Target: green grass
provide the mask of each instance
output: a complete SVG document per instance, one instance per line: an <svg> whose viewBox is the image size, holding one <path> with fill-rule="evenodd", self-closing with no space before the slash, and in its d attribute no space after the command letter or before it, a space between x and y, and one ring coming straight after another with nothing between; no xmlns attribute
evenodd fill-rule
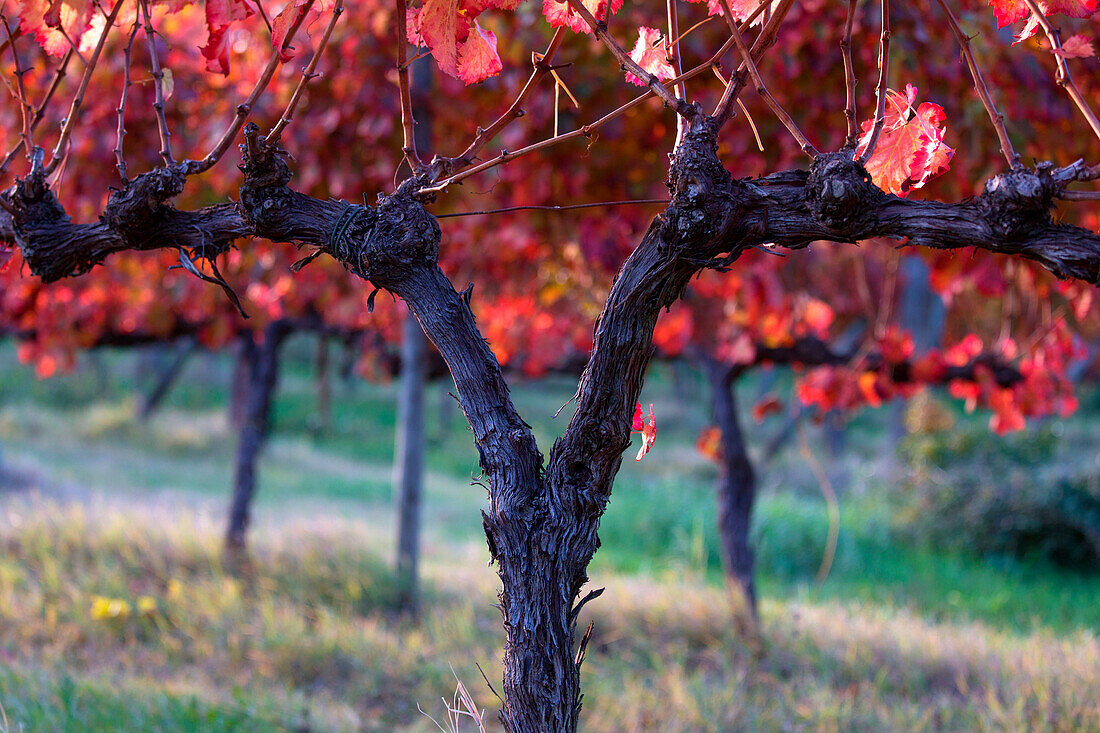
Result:
<svg viewBox="0 0 1100 733"><path fill-rule="evenodd" d="M977 620L1016 629L1100 629L1100 605L1079 602L1081 596L1100 592L1100 579L1064 571L1042 564L991 560L899 542L890 528L892 510L880 476L864 467L881 467L882 413L859 413L849 430L850 452L842 461L840 475L852 477L841 497L841 533L831 572L824 585L815 582L825 545L829 521L815 481L795 448L760 470L762 489L753 530L763 596L817 600L855 598L911 610L938 619ZM0 444L52 479L96 492L193 493L217 501L226 495L231 477L235 438L225 425L222 405L232 366L226 358L196 357L155 420L143 425L132 419L134 355L118 352L99 355L106 383L91 369L43 382L15 363L12 349L0 347ZM697 454L691 444L706 420L703 409L672 394L665 367L657 367L643 398L654 401L659 419L659 445L643 463L625 460L601 528L602 547L592 567L609 572L671 575L693 571L718 586L723 578L714 518L714 468ZM355 512L368 512L384 525L390 515L392 442L394 425L393 386L334 380L335 396L329 431L318 432L307 338L291 341L275 407L274 436L261 461L259 503L262 518L287 502L308 499L353 503ZM480 541L478 509L485 492L470 483L478 469L468 430L446 383L429 386L427 434L432 438L427 457L428 524L450 542ZM514 388L514 398L545 450L564 427L569 411L553 417L576 385L560 378ZM1060 440L1084 456L1090 430L1087 394L1081 415L1063 425Z"/></svg>
<svg viewBox="0 0 1100 733"><path fill-rule="evenodd" d="M0 668L0 698L4 703L9 728L3 731L93 731L97 730L157 732L179 731L210 733L254 731L292 730L281 721L265 719L250 701L243 700L236 704L210 704L193 695L172 695L147 684L130 684L123 688L89 679L74 678L66 670L22 672Z"/></svg>
<svg viewBox="0 0 1100 733"><path fill-rule="evenodd" d="M393 386L335 381L330 428L319 431L306 341L292 342L275 410L274 435L261 460L253 567L223 568L218 546L235 442L222 417L231 364L224 358L195 358L161 412L148 425L134 422L134 355L103 353L101 377L89 369L42 383L16 363L11 347L0 347L0 445L8 462L35 475L38 491L0 497L0 701L14 730L96 729L106 721L135 721L133 730L431 730L416 704L439 717L438 698L454 688L451 665L484 705L495 705L474 664L498 680L501 635L478 509L485 503L468 429L442 383L429 387L424 620L417 626L396 612L390 565L394 518L390 484L394 414ZM694 451L693 441L706 420L699 384L694 397L675 394L664 367L657 367L642 397L658 414L658 444L643 462L625 461L600 532L603 545L589 573L609 593L588 607L598 623L586 668L586 721L592 730L840 729L849 730L1100 729L1094 691L1100 683L1100 577L1065 572L1044 564L974 556L903 541L892 529L893 460L882 410L854 418L843 458L826 463L840 492L841 530L831 573L816 583L829 523L820 490L797 445L760 469L761 496L754 526L766 644L761 657L729 625L714 520L714 468ZM557 379L514 388L514 398L546 452L571 412L552 417L576 385ZM135 603L146 594L158 603L152 618L92 619L90 610L97 595ZM1060 440L1086 457L1096 413L1087 395L1080 416L1059 425ZM779 427L775 421L748 429L758 443ZM806 438L814 455L825 456L819 433L811 427ZM749 404L758 385L744 386L742 401Z"/></svg>

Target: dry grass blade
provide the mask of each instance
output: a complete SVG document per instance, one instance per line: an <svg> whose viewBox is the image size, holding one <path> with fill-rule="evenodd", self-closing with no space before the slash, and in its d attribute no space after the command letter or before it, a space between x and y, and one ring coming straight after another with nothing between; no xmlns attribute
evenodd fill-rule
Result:
<svg viewBox="0 0 1100 733"><path fill-rule="evenodd" d="M838 499L833 486L819 460L813 455L802 421L795 426L798 433L800 453L808 464L818 483L827 504L829 523L828 536L824 554L816 578L816 583L821 584L828 576L835 558L838 541L840 519Z"/></svg>
<svg viewBox="0 0 1100 733"><path fill-rule="evenodd" d="M479 709L474 699L451 666L451 670L456 682L456 688L451 701L441 698L446 711L446 727L417 705L418 711L434 723L438 729L444 733L460 733L463 719L468 718L473 721L477 731L481 733L486 733L484 715L485 711Z"/></svg>

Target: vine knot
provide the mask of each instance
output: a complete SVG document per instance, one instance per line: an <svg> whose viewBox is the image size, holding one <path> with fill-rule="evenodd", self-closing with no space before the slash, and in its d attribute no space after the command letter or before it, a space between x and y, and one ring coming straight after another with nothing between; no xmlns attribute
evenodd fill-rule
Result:
<svg viewBox="0 0 1100 733"><path fill-rule="evenodd" d="M885 194L875 186L863 165L853 158L851 152L842 151L818 155L813 161L805 189L806 204L815 218L832 229L847 229L878 202L885 198Z"/></svg>
<svg viewBox="0 0 1100 733"><path fill-rule="evenodd" d="M1023 236L1036 225L1049 223L1056 183L1046 169L1030 170L1023 168L1002 173L987 181L983 194L977 199L987 224L994 233L1003 238L1010 239Z"/></svg>

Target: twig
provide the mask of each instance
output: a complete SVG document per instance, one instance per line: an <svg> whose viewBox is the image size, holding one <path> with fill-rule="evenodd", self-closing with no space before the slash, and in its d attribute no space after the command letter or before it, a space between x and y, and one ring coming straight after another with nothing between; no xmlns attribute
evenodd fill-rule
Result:
<svg viewBox="0 0 1100 733"><path fill-rule="evenodd" d="M845 115L847 124L847 135L845 141L845 148L855 148L858 142L859 134L859 125L857 120L856 103L856 91L857 81L854 70L851 45L853 26L858 0L849 0L843 38L840 43L842 54L845 77L846 95Z"/></svg>
<svg viewBox="0 0 1100 733"><path fill-rule="evenodd" d="M295 89L289 102L280 119L266 137L270 144L279 141L282 132L292 119L297 106L308 82L320 75L314 72L327 45L333 30L339 18L343 12L343 0L337 0L332 12L330 20L312 58L303 71L303 75Z"/></svg>
<svg viewBox="0 0 1100 733"><path fill-rule="evenodd" d="M676 0L666 0L666 10L668 29L668 38L677 40L676 45L669 45L669 60L676 76L682 75L682 62L679 42L680 38ZM687 122L682 116L677 116L677 132L673 150L678 149L683 138L687 131ZM683 81L672 87L677 98L686 100L686 87Z"/></svg>
<svg viewBox="0 0 1100 733"><path fill-rule="evenodd" d="M669 43L669 48L671 49L679 46L680 42L695 30L713 19L713 15L696 23L685 31L677 36L676 38Z"/></svg>
<svg viewBox="0 0 1100 733"><path fill-rule="evenodd" d="M22 130L21 137L29 159L33 150L33 144L30 120L30 104L28 100L24 79L25 74L27 70L23 68L16 49L12 31L5 16L0 13L0 19L3 23L15 65L15 74L17 82L17 95L21 113Z"/></svg>
<svg viewBox="0 0 1100 733"><path fill-rule="evenodd" d="M124 185L129 182L126 172L127 168L123 154L123 141L126 133L124 121L127 95L131 84L131 76L130 72L132 48L139 28L139 20L136 15L129 39L124 52L124 70L123 87L117 112L118 117L116 145L115 150L116 166Z"/></svg>
<svg viewBox="0 0 1100 733"><path fill-rule="evenodd" d="M596 130L653 96L652 90L639 96L600 118L594 122L572 131L531 144L515 151L502 150L498 156L461 172L437 184L420 190L419 194L423 196L436 194L450 186L476 174L530 153L545 149L579 137L591 137Z"/></svg>
<svg viewBox="0 0 1100 733"><path fill-rule="evenodd" d="M622 69L645 81L652 91L681 116L691 114L689 105L683 100L678 99L656 76L643 69L608 32L606 22L598 22L581 0L566 0L571 8L585 20L600 41L609 49L619 62Z"/></svg>
<svg viewBox="0 0 1100 733"><path fill-rule="evenodd" d="M289 47L296 33L312 7L314 0L307 0L306 5L301 9L300 14L288 30L280 47L274 50L268 63L247 99L237 107L235 117L222 137L209 154L199 161L187 160L184 164L186 175L192 175L204 172L216 164L228 149L243 126L247 118L281 62L281 57Z"/></svg>
<svg viewBox="0 0 1100 733"><path fill-rule="evenodd" d="M85 66L87 66L89 62L79 51L78 45L73 40L64 29L63 25L59 25L57 29L58 33L65 39L69 46L69 50L74 52ZM108 14L104 13L104 17Z"/></svg>
<svg viewBox="0 0 1100 733"><path fill-rule="evenodd" d="M539 57L533 55L532 61L534 68L529 78L509 108L487 128L479 128L474 140L459 156L442 160L442 171L449 174L473 163L480 151L498 134L512 122L525 114L523 106L545 74L553 72L552 62L565 37L566 27L560 27L556 31L544 53Z"/></svg>
<svg viewBox="0 0 1100 733"><path fill-rule="evenodd" d="M35 111L30 124L32 135L44 117L45 110L48 106L66 73L68 64L75 52L70 49L62 59L52 82ZM22 141L8 152L0 166L0 175L4 174L22 146Z"/></svg>
<svg viewBox="0 0 1100 733"><path fill-rule="evenodd" d="M802 150L812 158L818 156L819 152L808 140L791 117L778 103L767 89L752 58L752 54L746 45L734 19L727 0L720 0L721 7L726 15L732 36L748 72L756 86L756 91L765 101L780 121L788 130L799 144Z"/></svg>
<svg viewBox="0 0 1100 733"><path fill-rule="evenodd" d="M503 151L497 157L461 171L438 183L420 190L417 195L426 196L438 194L450 186L474 175L524 155L581 137L590 137L599 128L654 96L654 91L650 89L594 122L577 129L527 146L516 151ZM732 37L726 41L708 60L668 82L673 85L683 81L687 81L714 68L734 44ZM746 28L763 10L771 0L763 0L744 22L741 28ZM794 0L784 0L788 7Z"/></svg>
<svg viewBox="0 0 1100 733"><path fill-rule="evenodd" d="M1092 110L1071 76L1067 60L1058 52L1062 50L1059 30L1055 28L1045 16L1034 0L1024 0L1032 14L1043 29L1051 45L1051 50L1057 65L1056 83L1064 88L1067 93L1078 108L1096 135L1100 138L1100 121Z"/></svg>
<svg viewBox="0 0 1100 733"><path fill-rule="evenodd" d="M1004 122L1004 116L997 110L971 49L970 38L965 35L961 29L954 14L944 0L937 0L947 17L949 24L959 44L961 51L970 71L976 91L989 116L998 136L1001 147L1001 151L1012 169L1021 168L1020 157L1015 151L1008 135Z"/></svg>
<svg viewBox="0 0 1100 733"><path fill-rule="evenodd" d="M885 123L886 86L889 63L889 55L890 23L889 0L881 0L880 72L876 92L876 115L866 149L859 159L861 163L865 163L873 154Z"/></svg>
<svg viewBox="0 0 1100 733"><path fill-rule="evenodd" d="M156 41L155 32L152 26L150 12L148 6L148 0L140 0L139 5L144 17L144 29L150 56L150 63L154 86L155 98L153 106L156 114L161 147L159 153L167 167L174 164L170 146L170 135L164 109L163 80L163 70L161 69L156 49Z"/></svg>
<svg viewBox="0 0 1100 733"><path fill-rule="evenodd" d="M407 47L408 43L407 32L407 0L394 0L396 23L397 60L398 82L403 135L403 153L414 173L419 172L424 166L417 153L414 132L415 121L413 115L407 58Z"/></svg>
<svg viewBox="0 0 1100 733"><path fill-rule="evenodd" d="M17 25L14 31L12 31L8 38L0 42L0 53L3 53L7 49L9 45L13 45L14 39L22 36L21 26Z"/></svg>
<svg viewBox="0 0 1100 733"><path fill-rule="evenodd" d="M780 26L794 3L794 0L781 0L780 4L770 16L752 45L751 58L757 61L774 43ZM732 117L734 104L747 80L745 65L744 60L730 78L712 115L723 125ZM744 34L753 18L760 12L771 7L770 0L763 0L754 12L737 30ZM731 48L737 40L731 36L728 42Z"/></svg>
<svg viewBox="0 0 1100 733"><path fill-rule="evenodd" d="M628 205L651 204L669 204L669 199L640 199L632 200L587 203L568 205L522 205L497 209L462 212L434 215L438 219L504 213L525 210L536 210L559 211Z"/></svg>
<svg viewBox="0 0 1100 733"><path fill-rule="evenodd" d="M274 35L274 31L271 22L267 13L263 7L261 0L255 0L254 4L270 35Z"/></svg>
<svg viewBox="0 0 1100 733"><path fill-rule="evenodd" d="M51 174L61 162L62 158L81 108L90 80L98 61L108 35L123 4L123 0L117 0L108 16L95 48L87 63L84 73L63 125L57 142L51 153L51 160L44 168L45 175Z"/></svg>

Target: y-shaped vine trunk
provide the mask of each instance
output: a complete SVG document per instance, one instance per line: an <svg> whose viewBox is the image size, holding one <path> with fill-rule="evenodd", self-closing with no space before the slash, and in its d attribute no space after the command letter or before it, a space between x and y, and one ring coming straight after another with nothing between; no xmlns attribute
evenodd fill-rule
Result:
<svg viewBox="0 0 1100 733"><path fill-rule="evenodd" d="M10 219L0 214L0 239L17 242L31 271L48 281L83 273L115 251L172 247L188 252L191 260L224 252L236 238L254 236L313 247L337 259L362 278L403 298L449 366L477 447L490 502L482 517L490 550L503 583L500 598L506 632L503 723L513 732L576 731L580 701L579 668L584 655L574 641L578 611L593 593L578 601L589 562L599 545L597 529L630 436L632 413L652 351L652 332L660 310L674 302L700 268L729 266L747 247L774 244L796 248L817 240L852 242L879 236L906 238L911 244L950 249L973 247L1034 259L1060 276L1095 282L1100 278L1100 235L1051 221L1051 203L1072 170L1011 171L991 179L983 196L955 204L904 200L881 193L849 152L820 155L810 171L789 171L754 180L734 180L717 160L717 122L696 113L669 170L670 202L617 275L597 326L593 351L578 388L574 418L552 450L546 470L530 429L514 409L497 360L477 329L466 295L459 295L438 267L439 226L417 197L432 186L429 174L420 173L370 208L317 199L289 190L290 173L281 157L251 128L247 129L240 204L220 204L192 212L178 211L166 202L183 188L184 169L178 167L154 170L111 195L104 216L95 224L72 224L39 171L2 194Z"/></svg>

